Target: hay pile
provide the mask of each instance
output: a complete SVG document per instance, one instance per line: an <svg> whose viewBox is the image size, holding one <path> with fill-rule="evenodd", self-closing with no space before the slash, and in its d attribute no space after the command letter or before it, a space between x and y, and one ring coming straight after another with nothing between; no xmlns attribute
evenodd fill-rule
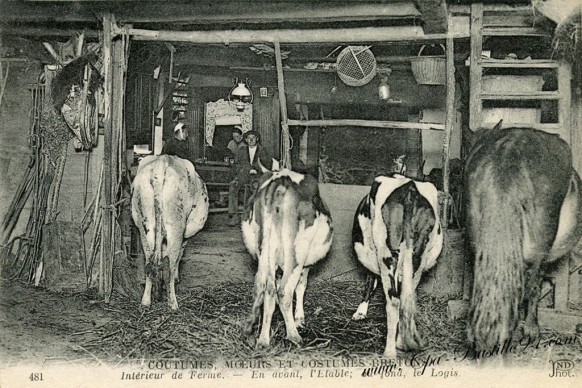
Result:
<svg viewBox="0 0 582 388"><path fill-rule="evenodd" d="M101 362L119 364L154 359L191 359L206 360L229 359L312 359L359 358L378 357L384 351L386 331L384 300L381 290L377 290L370 304L368 318L363 321L352 321L351 317L360 301L363 283L351 281L318 282L311 283L307 289L305 305L307 328L299 331L304 341L303 347L298 347L285 339L285 326L278 308L273 318L271 348L255 350L254 343L258 334L258 327L250 340L243 337L241 333L252 304L252 283L227 283L211 288L201 288L178 291L180 310L171 313L164 302L155 302L149 310L139 308L139 301L117 298L109 305L103 307L115 318L106 324L80 336L79 345ZM459 353L459 349L466 349L464 321L448 321L447 316L447 299L438 299L427 294L418 296L417 325L427 352L436 357L444 354L450 361ZM575 344L525 350L514 355L515 364L547 366L548 351L582 362L582 343L579 338ZM553 339L564 337L559 332L542 332L542 345ZM400 353L406 360L412 354Z"/></svg>

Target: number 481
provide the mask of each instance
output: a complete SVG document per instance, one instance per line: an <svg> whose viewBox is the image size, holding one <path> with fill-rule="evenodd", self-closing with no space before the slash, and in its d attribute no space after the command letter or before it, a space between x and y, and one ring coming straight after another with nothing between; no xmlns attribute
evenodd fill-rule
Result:
<svg viewBox="0 0 582 388"><path fill-rule="evenodd" d="M32 381L43 381L43 374L41 373L31 373L29 377L29 380Z"/></svg>

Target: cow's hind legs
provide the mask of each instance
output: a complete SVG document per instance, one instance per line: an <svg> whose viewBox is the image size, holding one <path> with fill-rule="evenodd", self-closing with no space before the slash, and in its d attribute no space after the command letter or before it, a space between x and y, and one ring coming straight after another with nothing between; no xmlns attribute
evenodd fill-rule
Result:
<svg viewBox="0 0 582 388"><path fill-rule="evenodd" d="M390 269L383 260L379 260L381 280L386 300L386 309L387 329L386 346L383 356L390 359L396 359L397 355L396 350L396 341L399 318L400 300L398 295L399 291L397 288L395 276L395 269L396 263L391 257L387 259Z"/></svg>
<svg viewBox="0 0 582 388"><path fill-rule="evenodd" d="M295 323L298 328L303 328L305 324L305 316L303 302L304 304L304 296L307 285L309 269L310 268L304 267L295 291L296 298L295 319Z"/></svg>
<svg viewBox="0 0 582 388"><path fill-rule="evenodd" d="M154 264L153 259L149 259L146 264L145 269L146 278L145 276L145 285L144 292L142 298L141 305L144 307L149 307L151 304L151 299L152 289L154 289L154 281L157 281L158 273L157 269Z"/></svg>
<svg viewBox="0 0 582 388"><path fill-rule="evenodd" d="M171 264L171 258L165 257L162 264L164 268L163 272L164 274L164 281L166 282L166 286L168 301L168 305L171 311L175 311L178 309L178 305L175 288L175 280L177 276L177 263Z"/></svg>
<svg viewBox="0 0 582 388"><path fill-rule="evenodd" d="M243 329L243 334L248 337L253 331L253 327L260 315L261 306L263 306L266 283L266 274L261 271L258 271L255 276L254 295L253 301L253 305L246 324Z"/></svg>
<svg viewBox="0 0 582 388"><path fill-rule="evenodd" d="M370 273L366 275L366 280L363 299L355 312L352 317L353 320L362 320L366 318L370 300L376 288L378 283L379 277Z"/></svg>
<svg viewBox="0 0 582 388"><path fill-rule="evenodd" d="M142 298L141 305L144 307L149 307L151 304L151 292L153 283L151 279L150 275L146 275L146 278L144 292Z"/></svg>
<svg viewBox="0 0 582 388"><path fill-rule="evenodd" d="M302 339L298 332L293 315L293 297L300 278L303 272L302 266L298 265L291 269L290 273L287 271L284 272L278 292L280 308L285 321L286 331L286 338L291 341L298 344L302 343Z"/></svg>
<svg viewBox="0 0 582 388"><path fill-rule="evenodd" d="M270 343L270 332L271 326L272 316L274 312L276 304L276 292L275 281L274 276L268 276L267 278L265 291L264 292L263 315L262 325L260 334L257 343L257 347L268 347Z"/></svg>

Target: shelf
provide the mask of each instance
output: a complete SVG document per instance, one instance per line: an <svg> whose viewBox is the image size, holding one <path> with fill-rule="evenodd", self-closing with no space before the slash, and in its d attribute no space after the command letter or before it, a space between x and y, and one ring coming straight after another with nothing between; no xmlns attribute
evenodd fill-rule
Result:
<svg viewBox="0 0 582 388"><path fill-rule="evenodd" d="M535 36L547 36L547 32L540 28L532 27L484 27L482 34L484 36Z"/></svg>
<svg viewBox="0 0 582 388"><path fill-rule="evenodd" d="M481 99L484 100L547 100L561 99L560 93L556 91L548 91L544 92L517 93L507 94L509 93L481 93Z"/></svg>
<svg viewBox="0 0 582 388"><path fill-rule="evenodd" d="M556 123L517 123L507 122L504 120L502 124L503 128L509 128L513 127L518 128L532 128L552 133L557 134L561 133L564 129L562 124ZM493 128L493 126L497 124L496 122L487 122L483 124L483 128Z"/></svg>
<svg viewBox="0 0 582 388"><path fill-rule="evenodd" d="M480 62L481 67L486 68L559 68L559 62L552 60L547 59L529 60L511 60L489 59L482 59ZM470 66L470 61L468 58L465 62L465 66Z"/></svg>

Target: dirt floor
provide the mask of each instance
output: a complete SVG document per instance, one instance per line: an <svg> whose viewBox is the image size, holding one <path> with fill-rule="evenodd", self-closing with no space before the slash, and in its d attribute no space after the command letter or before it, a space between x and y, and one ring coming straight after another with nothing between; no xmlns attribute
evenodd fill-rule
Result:
<svg viewBox="0 0 582 388"><path fill-rule="evenodd" d="M255 350L253 338L243 338L241 330L246 321L252 302L252 284L256 266L246 252L238 229L211 223L186 249L178 292L179 312L170 312L164 303L158 301L148 310L140 309L139 300L130 300L116 294L107 305L93 293L61 294L2 279L0 285L0 359L3 367L25 364L47 364L63 362L74 365L98 364L123 365L150 359L193 359L201 360L234 359L264 360L276 357L290 359L324 359L333 360L376 357L383 353L386 322L382 292L375 293L367 320L354 322L351 317L360 300L363 284L356 281L314 281L308 286L305 303L307 328L301 331L305 343L300 348L286 340L283 320L278 312L274 316L272 348ZM430 355L465 364L475 361L459 359L470 346L465 341L465 320L450 321L447 316L447 300L419 294L417 324L426 349L423 355ZM582 367L582 342L579 335L558 332L544 328L539 342L516 350L510 357L518 365L547 368L548 359L563 358L573 361L577 368ZM405 359L411 360L411 353L399 353Z"/></svg>

